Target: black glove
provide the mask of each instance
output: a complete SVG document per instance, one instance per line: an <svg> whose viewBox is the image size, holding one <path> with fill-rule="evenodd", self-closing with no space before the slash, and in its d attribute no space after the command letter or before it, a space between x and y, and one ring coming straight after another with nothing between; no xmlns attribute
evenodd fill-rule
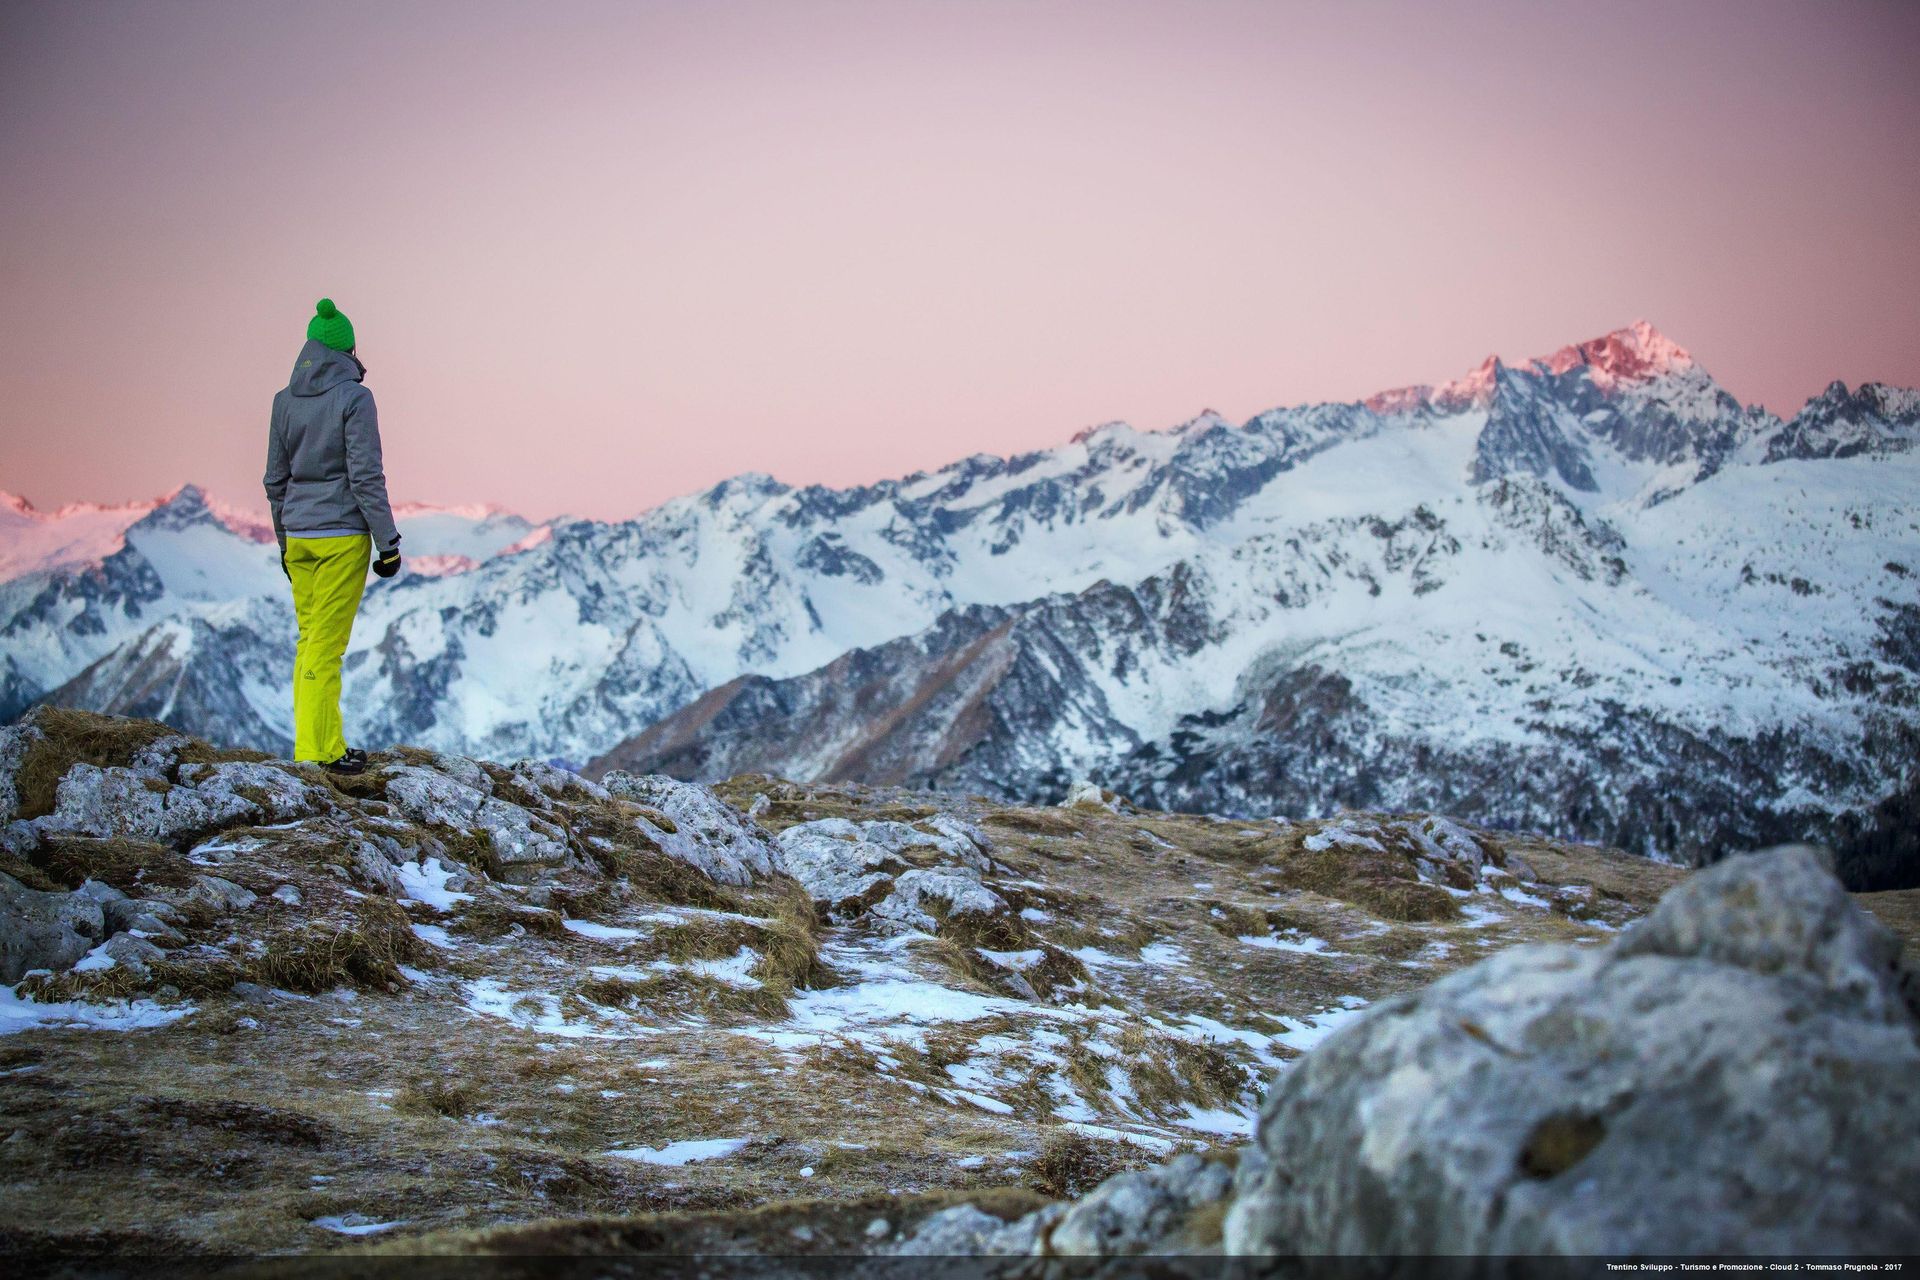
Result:
<svg viewBox="0 0 1920 1280"><path fill-rule="evenodd" d="M287 565L285 548L283 544L280 549L279 562L284 576L290 581L290 571Z"/></svg>
<svg viewBox="0 0 1920 1280"><path fill-rule="evenodd" d="M373 564L373 570L380 578L392 578L398 573L401 563L401 556L396 545L384 552Z"/></svg>

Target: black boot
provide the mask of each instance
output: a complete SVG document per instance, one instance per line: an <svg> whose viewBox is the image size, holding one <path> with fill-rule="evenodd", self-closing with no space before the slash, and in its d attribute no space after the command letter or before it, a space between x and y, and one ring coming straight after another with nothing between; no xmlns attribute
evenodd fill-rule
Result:
<svg viewBox="0 0 1920 1280"><path fill-rule="evenodd" d="M363 773L367 767L368 759L365 752L350 748L336 760L324 763L322 767L332 773L340 775L357 775Z"/></svg>

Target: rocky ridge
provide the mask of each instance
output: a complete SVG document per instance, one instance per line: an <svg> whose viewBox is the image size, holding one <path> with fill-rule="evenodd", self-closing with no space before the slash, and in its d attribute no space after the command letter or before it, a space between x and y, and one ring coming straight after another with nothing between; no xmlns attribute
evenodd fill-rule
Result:
<svg viewBox="0 0 1920 1280"><path fill-rule="evenodd" d="M370 1235L397 1251L913 1253L1095 1254L1263 1249L1360 1252L1719 1248L1755 1229L1770 1247L1892 1249L1914 1240L1912 1151L1915 993L1895 942L1803 851L1736 860L1695 877L1615 852L1505 834L1418 812L1252 823L1146 810L1089 783L1061 807L743 775L714 787L616 772L596 782L535 761L501 765L421 749L381 754L359 779L215 748L163 726L45 709L0 733L1 1101L14 1129L0 1151L13 1249L225 1252L336 1247ZM1920 921L1911 893L1862 897L1912 938ZM1665 1209L1621 1217L1651 1186ZM1769 1154L1764 1180L1741 1160L1748 1149Z"/></svg>

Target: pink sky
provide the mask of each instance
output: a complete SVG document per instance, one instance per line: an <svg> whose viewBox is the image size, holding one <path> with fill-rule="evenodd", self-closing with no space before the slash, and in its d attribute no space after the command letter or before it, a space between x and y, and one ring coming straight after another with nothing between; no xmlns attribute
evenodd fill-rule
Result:
<svg viewBox="0 0 1920 1280"><path fill-rule="evenodd" d="M17 4L0 11L0 485L43 505L153 495L188 479L257 504L266 417L318 296L331 295L354 319L380 407L395 500L498 501L531 512L621 516L743 470L840 485L1047 445L1109 418L1162 428L1209 406L1231 417L1459 375L1491 351L1519 359L1647 317L1694 353L1735 395L1789 413L1831 379L1920 383L1920 4L1141 4L931 3L282 5L247 3Z"/></svg>

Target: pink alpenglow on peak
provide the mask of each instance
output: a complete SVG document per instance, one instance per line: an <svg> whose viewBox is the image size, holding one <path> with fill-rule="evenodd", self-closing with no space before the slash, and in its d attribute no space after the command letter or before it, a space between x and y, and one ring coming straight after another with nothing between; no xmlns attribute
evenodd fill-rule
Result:
<svg viewBox="0 0 1920 1280"><path fill-rule="evenodd" d="M1429 405L1433 390L1431 384L1416 384L1375 393L1361 401L1364 407L1381 416L1392 416L1416 413Z"/></svg>
<svg viewBox="0 0 1920 1280"><path fill-rule="evenodd" d="M1700 368L1689 352L1663 335L1646 320L1638 320L1632 325L1597 338L1566 346L1547 356L1534 358L1527 363L1535 369L1558 375L1584 366L1593 385L1602 393L1696 371ZM1428 408L1451 414L1491 404L1498 372L1505 367L1497 355L1490 355L1477 367L1464 376L1439 385L1417 384L1379 392L1361 401L1364 407L1383 416L1411 414Z"/></svg>
<svg viewBox="0 0 1920 1280"><path fill-rule="evenodd" d="M1463 376L1439 385L1417 384L1376 393L1362 401L1363 406L1376 413L1386 416L1414 413L1429 408L1451 413L1485 407L1491 402L1498 370L1503 367L1497 356L1489 355L1480 365Z"/></svg>
<svg viewBox="0 0 1920 1280"><path fill-rule="evenodd" d="M1638 320L1631 326L1592 340L1562 348L1553 355L1534 361L1557 375L1585 364L1594 385L1606 391L1620 384L1645 382L1698 367L1689 352L1670 340L1645 320Z"/></svg>
<svg viewBox="0 0 1920 1280"><path fill-rule="evenodd" d="M1480 365L1462 377L1446 382L1435 388L1430 398L1435 407L1450 412L1459 412L1471 408L1483 408L1492 402L1498 372L1504 367L1497 356L1489 355Z"/></svg>
<svg viewBox="0 0 1920 1280"><path fill-rule="evenodd" d="M184 515L190 521L208 517L236 536L252 543L272 543L273 535L270 525L258 516L212 498L196 485L186 483L159 497L114 504L75 501L45 512L23 497L0 492L0 578L10 578L32 572L48 572L99 562L123 549L128 531L151 515L171 511Z"/></svg>

